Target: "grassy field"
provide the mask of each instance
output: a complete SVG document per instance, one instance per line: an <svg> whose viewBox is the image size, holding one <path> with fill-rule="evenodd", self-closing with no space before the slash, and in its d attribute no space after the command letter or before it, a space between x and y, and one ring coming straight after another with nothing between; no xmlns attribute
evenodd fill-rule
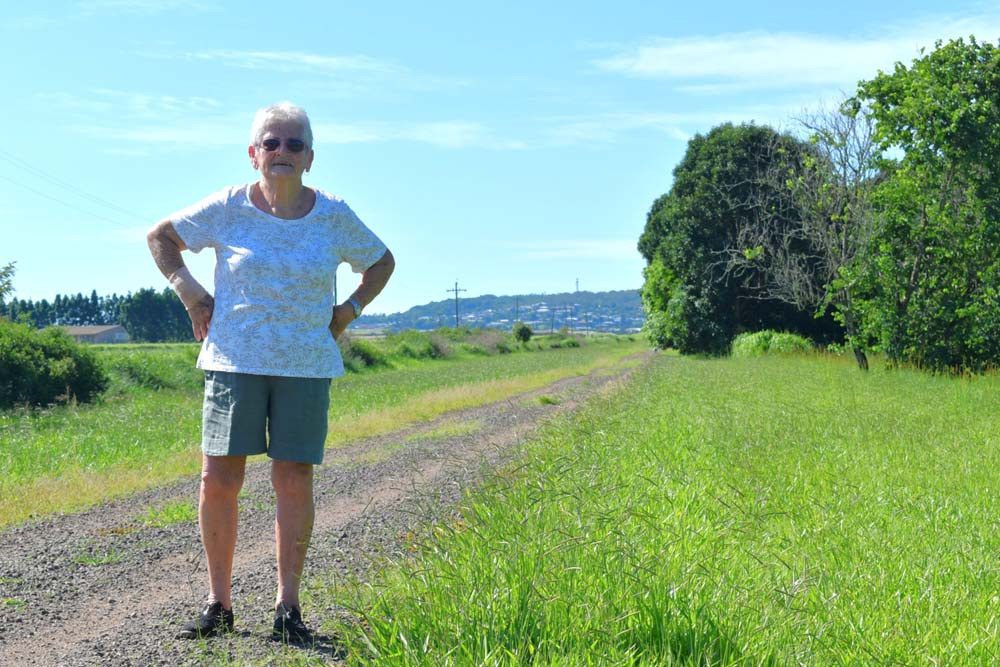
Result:
<svg viewBox="0 0 1000 667"><path fill-rule="evenodd" d="M0 527L55 511L72 511L106 499L165 482L198 471L203 374L194 367L197 345L127 345L102 347L98 351L111 376L112 386L97 404L59 406L47 410L0 411ZM579 347L566 347L562 336L532 342L530 350L512 345L512 353L500 355L480 341L453 342L446 359L414 358L413 346L420 337L409 335L382 342L384 365L350 374L334 383L331 392L331 426L328 446L335 446L349 437L377 434L454 409L483 403L548 384L556 379L609 365L644 347L645 343L610 337L594 339ZM499 338L486 336L491 344L503 343Z"/></svg>
<svg viewBox="0 0 1000 667"><path fill-rule="evenodd" d="M384 564L375 580L361 586L341 581L309 581L310 597L329 596L364 619L364 624L324 627L344 638L351 651L351 664L410 665L980 665L1000 663L1000 474L1000 379L958 379L901 371L860 372L849 362L827 357L701 360L662 355L618 393L597 399L581 414L553 423L527 445L523 460L469 499L456 520L428 527L412 545L412 558ZM309 664L310 657L291 653L287 664Z"/></svg>

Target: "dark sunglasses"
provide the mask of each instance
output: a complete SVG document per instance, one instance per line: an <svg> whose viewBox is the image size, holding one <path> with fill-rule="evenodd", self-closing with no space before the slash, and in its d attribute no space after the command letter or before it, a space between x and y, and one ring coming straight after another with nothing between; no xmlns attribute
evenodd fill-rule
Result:
<svg viewBox="0 0 1000 667"><path fill-rule="evenodd" d="M288 151L296 153L301 152L305 149L305 145L304 140L293 138L285 140L285 146ZM261 145L266 151L271 152L276 151L281 145L281 140L276 138L270 138L262 141Z"/></svg>

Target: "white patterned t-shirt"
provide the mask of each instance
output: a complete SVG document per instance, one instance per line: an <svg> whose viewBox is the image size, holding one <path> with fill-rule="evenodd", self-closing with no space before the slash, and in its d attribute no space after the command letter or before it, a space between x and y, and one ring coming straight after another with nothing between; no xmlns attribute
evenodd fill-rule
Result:
<svg viewBox="0 0 1000 667"><path fill-rule="evenodd" d="M186 247L196 253L210 246L216 253L214 309L209 329L198 358L197 368L251 374L319 378L331 378L343 375L344 369L339 349L328 328L334 305L333 285L338 264L348 261L353 271L360 274L382 257L387 248L359 219L343 200L316 189L316 204L304 217L290 220L276 217L258 209L250 199L252 184L226 188L168 217Z"/></svg>

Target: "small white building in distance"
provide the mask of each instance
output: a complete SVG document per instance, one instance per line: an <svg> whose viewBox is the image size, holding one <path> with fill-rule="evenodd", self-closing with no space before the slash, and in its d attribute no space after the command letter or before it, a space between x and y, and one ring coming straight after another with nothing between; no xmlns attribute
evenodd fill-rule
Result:
<svg viewBox="0 0 1000 667"><path fill-rule="evenodd" d="M67 326L61 327L72 337L78 342L83 343L124 343L129 342L129 335L123 326L117 325L98 325L76 326Z"/></svg>

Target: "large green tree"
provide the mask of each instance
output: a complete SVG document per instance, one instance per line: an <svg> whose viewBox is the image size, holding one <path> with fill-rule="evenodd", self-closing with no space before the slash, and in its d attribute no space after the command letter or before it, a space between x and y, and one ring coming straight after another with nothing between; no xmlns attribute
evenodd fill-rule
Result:
<svg viewBox="0 0 1000 667"><path fill-rule="evenodd" d="M673 346L686 353L720 353L726 351L733 337L742 331L774 328L794 331L826 340L837 335L840 329L829 320L816 320L811 312L773 297L768 288L768 274L749 263L735 267L731 261L734 251L743 252L745 230L763 227L778 237L801 217L783 175L796 172L809 152L809 144L765 126L724 124L691 139L684 157L674 171L674 182L669 192L653 202L638 248L647 261L643 294L651 338L660 346ZM808 248L796 239L792 250L808 256Z"/></svg>
<svg viewBox="0 0 1000 667"><path fill-rule="evenodd" d="M980 44L973 38L936 44L936 49L915 59L909 67L897 62L894 70L859 84L858 98L868 104L877 123L877 137L888 158L883 166L888 177L878 190L879 229L873 241L874 257L867 275L870 296L861 304L866 327L892 360L913 362L937 369L951 368L978 369L1000 361L1000 182L1000 51L991 44Z"/></svg>
<svg viewBox="0 0 1000 667"><path fill-rule="evenodd" d="M855 301L865 287L861 277L870 266L870 249L876 221L873 209L874 192L882 177L878 167L879 154L874 139L874 119L854 100L848 100L837 108L802 115L797 120L810 144L799 160L789 163L776 162L770 174L773 190L786 189L793 203L794 219L785 219L786 212L779 209L774 213L766 206L758 206L756 218L741 229L737 247L730 249L729 266L734 273L756 271L763 275L766 295L822 317L830 313L844 328L845 338L853 348L859 367L866 370L869 365L865 351L868 341L862 329Z"/></svg>
<svg viewBox="0 0 1000 667"><path fill-rule="evenodd" d="M183 305L173 292L167 287L161 292L147 288L125 297L120 306L119 315L120 321L133 340L146 342L187 341L192 340L191 324Z"/></svg>

